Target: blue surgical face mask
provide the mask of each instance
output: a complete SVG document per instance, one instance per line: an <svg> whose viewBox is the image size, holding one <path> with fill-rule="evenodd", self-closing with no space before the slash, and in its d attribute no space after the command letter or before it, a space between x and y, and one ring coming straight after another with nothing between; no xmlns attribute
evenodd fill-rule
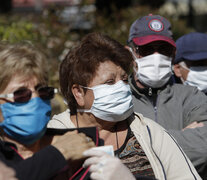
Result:
<svg viewBox="0 0 207 180"><path fill-rule="evenodd" d="M0 127L2 127L5 133L11 137L12 138L23 144L32 144L43 136L46 130L46 127L49 120L50 120L51 110L50 100L43 100L38 97L37 97L30 99L28 102L24 103L18 103L14 102L10 103L11 102L5 103L0 105L0 109L1 109L3 115L4 121L0 123Z"/></svg>
<svg viewBox="0 0 207 180"><path fill-rule="evenodd" d="M95 98L92 106L90 110L82 109L78 109L78 112L89 112L93 114L96 117L106 121L116 122L125 120L127 118L133 113L133 106L131 93L129 85L125 83L121 80L116 83L117 84L110 85L104 84L95 86L91 88L87 87L85 87L85 88L94 90L93 91L94 95Z"/></svg>

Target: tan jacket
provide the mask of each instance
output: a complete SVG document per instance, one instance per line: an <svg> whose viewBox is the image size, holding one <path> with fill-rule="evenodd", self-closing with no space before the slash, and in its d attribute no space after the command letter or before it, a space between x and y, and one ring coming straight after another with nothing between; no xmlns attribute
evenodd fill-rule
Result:
<svg viewBox="0 0 207 180"><path fill-rule="evenodd" d="M147 156L154 172L155 176L158 180L199 180L201 179L191 162L187 157L181 148L176 141L168 132L155 122L149 119L144 117L140 114L136 113L132 118L130 123L130 127L137 139ZM53 117L48 124L48 127L53 128L75 128L74 124L70 121L70 114L68 110L64 112Z"/></svg>

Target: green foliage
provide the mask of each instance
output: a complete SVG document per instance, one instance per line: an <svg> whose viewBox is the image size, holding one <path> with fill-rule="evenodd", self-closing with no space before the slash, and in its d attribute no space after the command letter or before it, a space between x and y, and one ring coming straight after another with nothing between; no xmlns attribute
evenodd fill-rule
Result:
<svg viewBox="0 0 207 180"><path fill-rule="evenodd" d="M141 6L135 6L133 7L129 7L125 9L123 9L119 11L115 11L108 17L102 16L102 14L98 13L96 15L96 26L94 27L94 31L96 31L104 33L119 41L121 43L125 45L127 41L129 32L129 29L132 23L138 18L145 15L150 14L147 12L154 12L149 9L149 7L145 6L139 7Z"/></svg>
<svg viewBox="0 0 207 180"><path fill-rule="evenodd" d="M187 21L181 19L177 20L178 19L172 20L174 19L169 19L172 25L173 37L175 41L180 37L185 34L187 34L191 32L196 31L194 29L187 26Z"/></svg>
<svg viewBox="0 0 207 180"><path fill-rule="evenodd" d="M96 26L94 27L94 31L96 31L104 33L119 41L121 43L125 45L126 45L127 39L128 39L129 29L131 25L136 19L149 14L159 14L164 17L165 17L171 22L172 26L173 36L175 40L182 35L190 32L194 30L190 28L187 25L185 20L181 19L175 19L172 17L168 17L164 14L160 14L158 9L153 9L148 6L143 6L145 5L139 6L138 4L137 6L129 7L125 9L120 10L119 12L115 11L108 17L103 16L99 13L96 14Z"/></svg>
<svg viewBox="0 0 207 180"><path fill-rule="evenodd" d="M95 31L107 34L108 35L117 40L124 45L126 45L131 24L138 18L145 15L151 14L159 14L158 9L151 8L150 6L144 5L141 6L137 4L133 6L122 9L118 11L114 11L108 16L103 16L103 13L97 12L94 14L95 20L95 24L94 28L89 31L70 31L70 24L65 23L61 23L57 12L61 12L61 9L56 7L52 7L49 9L45 9L43 13L39 14L31 13L18 13L20 14L12 13L6 16L0 15L0 39L8 41L13 43L14 42L25 41L25 40L33 42L39 48L44 51L48 58L50 69L50 83L57 87L59 83L58 82L58 69L60 61L65 55L65 52L72 47L87 33ZM174 36L175 40L182 35L189 32L194 30L188 28L185 20L177 19L173 19L173 17L166 17L165 14L160 14L170 20L172 24L172 29ZM84 3L87 4L93 0L85 0Z"/></svg>
<svg viewBox="0 0 207 180"><path fill-rule="evenodd" d="M12 13L5 16L3 15L0 16L0 39L11 42L11 43L23 41L29 41L33 42L36 46L46 54L48 62L49 68L49 84L55 87L59 87L59 80L58 72L60 61L63 59L70 48L75 46L81 39L86 33L97 31L98 32L104 33L115 39L124 45L126 45L131 24L138 18L150 14L158 14L159 10L146 5L139 6L141 5L135 3L134 6L125 8L117 11L117 9L112 7L112 12L106 16L105 16L103 12L96 12L94 15L95 20L95 24L94 28L89 31L85 31L81 30L77 31L70 31L70 24L65 23L61 23L58 14L63 9L52 6L50 9L45 9L43 13L37 14L33 12L29 13ZM165 14L159 14L170 20L172 24L172 29L174 36L175 40L182 35L189 32L194 30L188 28L185 20L177 19L173 19L173 17L166 17ZM90 4L92 0L83 0L83 4Z"/></svg>
<svg viewBox="0 0 207 180"><path fill-rule="evenodd" d="M147 5L154 9L161 7L166 1L167 0L146 0L148 1L144 0L139 0L138 2L142 5Z"/></svg>
<svg viewBox="0 0 207 180"><path fill-rule="evenodd" d="M18 42L24 40L30 40L32 41L37 40L38 36L39 35L35 33L34 29L34 25L30 22L21 21L19 22L11 22L11 24L2 24L1 22L0 29L0 39L4 41L8 41L14 43L14 42Z"/></svg>

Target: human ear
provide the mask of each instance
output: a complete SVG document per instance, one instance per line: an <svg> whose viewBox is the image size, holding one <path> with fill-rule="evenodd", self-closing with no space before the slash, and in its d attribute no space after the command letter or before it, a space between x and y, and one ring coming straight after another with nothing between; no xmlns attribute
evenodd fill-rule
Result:
<svg viewBox="0 0 207 180"><path fill-rule="evenodd" d="M173 69L174 72L177 77L182 77L181 68L182 67L178 64L174 64Z"/></svg>
<svg viewBox="0 0 207 180"><path fill-rule="evenodd" d="M80 107L85 105L85 103L84 99L85 93L82 87L81 87L77 84L73 84L71 90L75 99L77 103Z"/></svg>

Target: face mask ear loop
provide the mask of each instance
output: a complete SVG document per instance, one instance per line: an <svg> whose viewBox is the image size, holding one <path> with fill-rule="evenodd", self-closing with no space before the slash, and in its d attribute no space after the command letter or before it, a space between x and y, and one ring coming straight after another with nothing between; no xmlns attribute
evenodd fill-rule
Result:
<svg viewBox="0 0 207 180"><path fill-rule="evenodd" d="M76 112L76 120L77 128L79 128L78 118L78 114ZM81 85L79 86L85 89L89 89L89 88Z"/></svg>
<svg viewBox="0 0 207 180"><path fill-rule="evenodd" d="M176 74L174 72L174 65L172 63L171 67L171 71L172 75Z"/></svg>
<svg viewBox="0 0 207 180"><path fill-rule="evenodd" d="M134 53L131 47L129 49L132 55L134 60L138 59L137 58Z"/></svg>
<svg viewBox="0 0 207 180"><path fill-rule="evenodd" d="M129 49L132 55L135 62L136 62L137 66L138 68L138 62L136 61L137 59L137 58L134 53L131 47ZM134 72L137 73L137 71L135 67L133 67Z"/></svg>
<svg viewBox="0 0 207 180"><path fill-rule="evenodd" d="M76 120L77 128L79 128L78 120L78 116L77 118L78 114L76 114Z"/></svg>

